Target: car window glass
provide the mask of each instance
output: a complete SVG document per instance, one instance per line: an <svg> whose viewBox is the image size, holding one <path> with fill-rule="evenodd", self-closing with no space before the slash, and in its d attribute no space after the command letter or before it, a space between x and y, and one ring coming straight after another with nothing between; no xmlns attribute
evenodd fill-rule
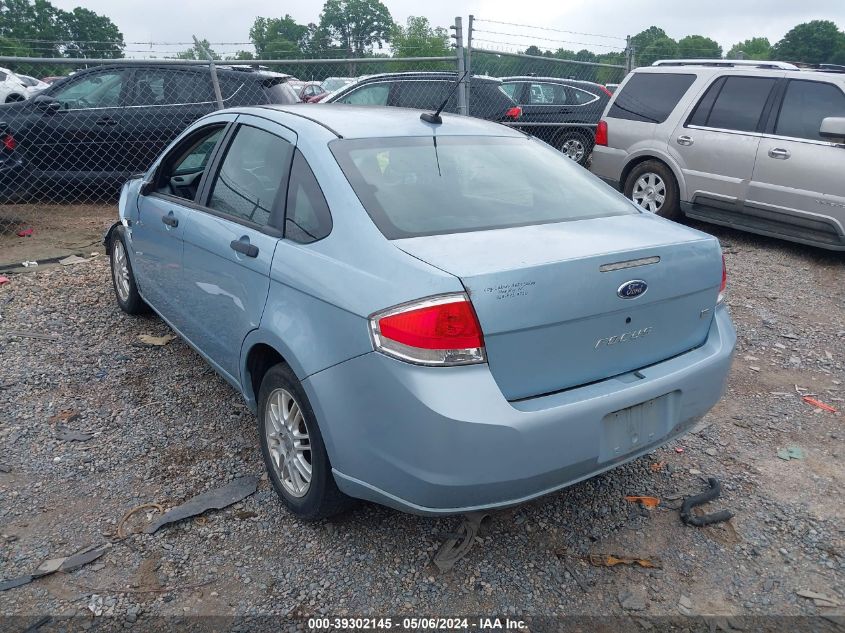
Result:
<svg viewBox="0 0 845 633"><path fill-rule="evenodd" d="M0 81L4 81L6 80L8 76L6 73L2 72L0 72Z"/></svg>
<svg viewBox="0 0 845 633"><path fill-rule="evenodd" d="M725 81L703 125L713 128L742 131L755 131L762 112L771 90L776 82L776 78L729 76Z"/></svg>
<svg viewBox="0 0 845 633"><path fill-rule="evenodd" d="M187 144L175 150L175 158L171 160L165 159L162 165L162 171L158 179L159 192L190 200L195 200L202 176L208 165L211 156L225 129L225 125L215 125L203 130L189 140Z"/></svg>
<svg viewBox="0 0 845 633"><path fill-rule="evenodd" d="M213 185L208 203L209 207L225 214L263 226L268 224L275 199L280 187L286 183L293 147L289 142L266 131L244 125L239 128L227 151Z"/></svg>
<svg viewBox="0 0 845 633"><path fill-rule="evenodd" d="M574 97L574 101L579 105L590 103L598 99L598 97L594 94L584 90L573 88L572 93Z"/></svg>
<svg viewBox="0 0 845 633"><path fill-rule="evenodd" d="M390 83L379 83L364 86L355 90L340 98L337 102L342 103L360 105L386 105L390 87Z"/></svg>
<svg viewBox="0 0 845 633"><path fill-rule="evenodd" d="M396 105L400 107L416 108L421 109L432 109L436 110L440 105L449 95L450 88L452 87L451 83L444 81L404 81L399 83L399 90Z"/></svg>
<svg viewBox="0 0 845 633"><path fill-rule="evenodd" d="M819 134L820 127L823 119L827 117L845 117L845 93L833 84L822 82L799 80L791 80L788 84L776 125L775 133L779 135L800 138L830 141Z"/></svg>
<svg viewBox="0 0 845 633"><path fill-rule="evenodd" d="M608 117L637 121L655 123L663 123L695 80L696 76L692 74L660 73L649 73L642 72L633 74L618 94L608 113Z"/></svg>
<svg viewBox="0 0 845 633"><path fill-rule="evenodd" d="M294 155L289 184L286 209L285 226L285 237L292 240L303 243L308 243L321 239L330 233L332 225L331 215L321 189L307 162L297 149Z"/></svg>
<svg viewBox="0 0 845 633"><path fill-rule="evenodd" d="M510 98L516 100L521 96L517 94L517 88L523 84L511 83L505 83L507 84L502 84L501 88Z"/></svg>
<svg viewBox="0 0 845 633"><path fill-rule="evenodd" d="M133 105L166 105L200 103L210 102L212 98L212 91L210 77L203 73L164 69L145 69L135 71L135 89L132 101Z"/></svg>
<svg viewBox="0 0 845 633"><path fill-rule="evenodd" d="M567 103L567 99L565 87L559 84L539 83L531 83L529 90L529 104L538 105L561 105Z"/></svg>
<svg viewBox="0 0 845 633"><path fill-rule="evenodd" d="M93 108L116 107L120 105L121 92L128 72L121 70L107 71L89 74L71 80L52 95L55 99L59 101L64 109L76 109Z"/></svg>

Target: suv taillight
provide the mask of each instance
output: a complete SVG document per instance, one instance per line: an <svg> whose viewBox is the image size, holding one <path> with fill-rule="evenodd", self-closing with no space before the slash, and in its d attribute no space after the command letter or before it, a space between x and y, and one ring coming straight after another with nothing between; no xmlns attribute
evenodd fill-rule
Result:
<svg viewBox="0 0 845 633"><path fill-rule="evenodd" d="M717 301L717 305L722 303L725 299L726 292L727 276L725 258L722 254L722 276L720 288Z"/></svg>
<svg viewBox="0 0 845 633"><path fill-rule="evenodd" d="M11 151L15 150L17 146L17 142L15 138L10 134L4 134L2 137L2 144L5 149Z"/></svg>
<svg viewBox="0 0 845 633"><path fill-rule="evenodd" d="M608 129L607 122L603 120L600 120L597 125L595 139L595 145L604 146L608 146Z"/></svg>
<svg viewBox="0 0 845 633"><path fill-rule="evenodd" d="M515 106L508 109L505 114L505 118L515 120L520 118L522 114L522 108L519 106Z"/></svg>
<svg viewBox="0 0 845 633"><path fill-rule="evenodd" d="M599 86L599 87L607 96L612 98L613 94L606 86L600 85Z"/></svg>
<svg viewBox="0 0 845 633"><path fill-rule="evenodd" d="M447 366L481 363L486 360L483 335L471 303L465 294L451 294L424 299L392 308L372 315L369 320L372 339L375 350L398 359L422 365Z"/></svg>

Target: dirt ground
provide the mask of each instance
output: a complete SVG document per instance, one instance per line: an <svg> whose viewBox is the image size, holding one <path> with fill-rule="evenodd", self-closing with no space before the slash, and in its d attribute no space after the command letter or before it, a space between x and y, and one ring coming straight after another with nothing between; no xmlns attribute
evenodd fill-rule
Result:
<svg viewBox="0 0 845 633"><path fill-rule="evenodd" d="M53 260L71 255L87 255L94 251L102 251L101 245L104 232L117 216L117 204L88 204L62 205L46 204L33 204L0 205L0 267L5 269L26 261L36 261ZM32 228L31 235L20 237L18 232L26 232Z"/></svg>
<svg viewBox="0 0 845 633"><path fill-rule="evenodd" d="M432 557L460 524L460 518L420 518L366 503L333 520L306 526L282 509L266 479L241 503L146 534L138 532L159 514L151 507L130 517L126 540L115 535L120 517L139 504L158 503L166 509L244 475L262 475L255 420L236 393L179 339L157 348L139 344L139 334L165 335L169 329L155 317L128 317L116 309L104 255L80 264L16 274L0 290L0 576L5 580L28 574L46 559L72 554L88 545L112 544L99 560L70 573L57 573L0 593L0 611L27 625L49 616L39 631L62 631L62 615L85 627L143 630L164 618L212 614L243 630L267 615L277 630L307 626L307 617L461 615L536 618L547 617L561 631L578 615L617 618L610 630L662 630L667 617L682 619L675 630L738 630L841 631L845 614L845 416L845 256L728 230L697 225L721 238L729 269L728 302L738 333L737 351L725 397L689 435L626 465L529 504L495 514L469 553L450 572L440 573ZM735 516L726 523L700 528L683 525L677 512L683 497L703 491L710 476L721 480L723 495L702 511L730 510ZM646 565L596 566L609 555L644 560ZM661 500L654 510L626 500L626 495L650 495ZM66 429L92 435L85 441L63 439ZM837 410L826 411L805 396Z"/></svg>

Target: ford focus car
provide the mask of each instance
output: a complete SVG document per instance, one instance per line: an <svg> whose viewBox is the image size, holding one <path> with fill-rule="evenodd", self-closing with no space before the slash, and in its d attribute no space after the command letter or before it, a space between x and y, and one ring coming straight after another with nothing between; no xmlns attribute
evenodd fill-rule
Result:
<svg viewBox="0 0 845 633"><path fill-rule="evenodd" d="M310 521L336 513L358 497L419 514L451 514L513 505L560 489L632 459L684 433L720 399L733 354L735 332L723 301L726 277L719 243L712 237L645 212L548 145L506 127L476 119L394 108L290 105L227 109L198 120L170 145L146 173L123 186L118 221L106 235L117 303L128 314L153 309L241 394L257 415L261 451L275 490L293 514Z"/></svg>

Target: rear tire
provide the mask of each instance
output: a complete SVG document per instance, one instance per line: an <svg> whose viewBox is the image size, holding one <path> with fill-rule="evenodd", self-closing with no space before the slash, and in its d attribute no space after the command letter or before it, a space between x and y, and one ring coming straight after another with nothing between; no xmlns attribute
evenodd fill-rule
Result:
<svg viewBox="0 0 845 633"><path fill-rule="evenodd" d="M283 503L293 515L304 521L316 521L340 513L353 505L354 501L339 490L333 476L330 463L315 415L301 384L287 364L279 363L270 368L263 377L258 398L258 432L262 454L271 483Z"/></svg>
<svg viewBox="0 0 845 633"><path fill-rule="evenodd" d="M668 219L677 220L680 216L678 185L673 173L666 164L657 160L647 160L635 166L628 175L624 184L624 195L646 211Z"/></svg>
<svg viewBox="0 0 845 633"><path fill-rule="evenodd" d="M18 94L9 94L5 100L5 103L12 103L25 101L27 99L23 96Z"/></svg>
<svg viewBox="0 0 845 633"><path fill-rule="evenodd" d="M139 294L134 277L134 273L129 258L123 226L119 226L112 233L109 246L110 264L114 292L118 305L125 313L133 315L143 314L149 312L149 307Z"/></svg>
<svg viewBox="0 0 845 633"><path fill-rule="evenodd" d="M589 135L579 131L568 131L558 137L556 146L559 151L572 160L582 166L586 165L593 149L594 141Z"/></svg>

